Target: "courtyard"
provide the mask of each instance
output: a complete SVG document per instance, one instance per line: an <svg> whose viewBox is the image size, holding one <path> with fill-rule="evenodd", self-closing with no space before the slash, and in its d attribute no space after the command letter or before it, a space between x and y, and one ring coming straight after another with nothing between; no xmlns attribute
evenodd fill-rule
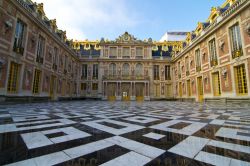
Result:
<svg viewBox="0 0 250 166"><path fill-rule="evenodd" d="M90 166L95 165L111 166L168 165L218 165L223 166L232 165L250 165L250 108L249 103L234 104L232 103L216 103L206 104L183 102L169 102L165 101L145 102L116 102L94 101L76 101L70 102L34 103L30 104L0 105L0 165L86 165Z"/></svg>

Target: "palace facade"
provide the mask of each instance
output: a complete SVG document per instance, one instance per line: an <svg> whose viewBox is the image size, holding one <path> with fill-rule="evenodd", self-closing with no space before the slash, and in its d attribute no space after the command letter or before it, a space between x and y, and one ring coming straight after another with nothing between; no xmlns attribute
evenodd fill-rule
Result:
<svg viewBox="0 0 250 166"><path fill-rule="evenodd" d="M114 40L103 39L95 41L75 41L66 39L66 31L59 30L56 24L56 20L50 20L43 11L43 4L36 4L29 0L0 0L0 97L1 101L18 100L54 100L88 98L107 100L121 100L125 101L136 100L158 100L162 99L171 100L193 100L197 101L222 100L249 100L250 76L250 0L227 0L222 6L212 9L209 18L204 22L199 22L196 30L189 32L167 32L159 42L151 39L141 40L126 32Z"/></svg>

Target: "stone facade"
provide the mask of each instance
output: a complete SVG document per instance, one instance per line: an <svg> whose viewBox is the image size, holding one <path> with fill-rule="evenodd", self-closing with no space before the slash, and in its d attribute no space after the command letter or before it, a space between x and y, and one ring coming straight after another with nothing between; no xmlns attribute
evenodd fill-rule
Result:
<svg viewBox="0 0 250 166"><path fill-rule="evenodd" d="M191 42L185 41L189 44L177 55L173 59L175 70L176 73L181 73L180 77L176 74L174 80L174 84L177 85L175 89L177 99L178 98L193 98L196 100L206 100L235 99L249 99L249 84L250 86L249 77L250 39L249 31L250 17L250 10L249 1L241 0L233 2L229 1L228 7L224 13L215 12L219 15L213 20L209 20L210 24L199 32L197 31L198 27L194 33L196 37ZM233 39L232 28L237 28L237 39ZM200 62L198 62L196 52L199 51L199 55ZM199 85L198 78L201 78L203 84ZM191 94L184 93L190 89L191 89ZM236 67L243 66L239 71ZM189 80L192 85L186 85ZM214 40L215 46L211 46ZM211 16L214 14L212 8ZM240 45L236 49L235 45ZM177 67L179 63L181 67ZM239 54L236 56L233 54ZM199 86L202 88L199 90Z"/></svg>

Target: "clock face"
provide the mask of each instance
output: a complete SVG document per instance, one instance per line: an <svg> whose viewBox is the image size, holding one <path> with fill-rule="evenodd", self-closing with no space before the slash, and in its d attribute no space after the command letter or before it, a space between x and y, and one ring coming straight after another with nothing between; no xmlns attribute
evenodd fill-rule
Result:
<svg viewBox="0 0 250 166"><path fill-rule="evenodd" d="M127 35L125 35L124 38L125 41L128 41L129 40L129 36Z"/></svg>

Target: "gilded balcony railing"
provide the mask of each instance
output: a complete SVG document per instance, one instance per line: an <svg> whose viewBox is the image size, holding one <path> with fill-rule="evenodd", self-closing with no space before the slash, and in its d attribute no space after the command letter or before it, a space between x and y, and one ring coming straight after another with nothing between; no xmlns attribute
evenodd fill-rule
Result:
<svg viewBox="0 0 250 166"><path fill-rule="evenodd" d="M236 50L232 51L232 58L234 59L243 55L243 50L241 49Z"/></svg>
<svg viewBox="0 0 250 166"><path fill-rule="evenodd" d="M211 59L210 62L211 67L219 65L218 64L218 60L216 59Z"/></svg>
<svg viewBox="0 0 250 166"><path fill-rule="evenodd" d="M201 70L201 66L196 66L196 72L200 72Z"/></svg>

